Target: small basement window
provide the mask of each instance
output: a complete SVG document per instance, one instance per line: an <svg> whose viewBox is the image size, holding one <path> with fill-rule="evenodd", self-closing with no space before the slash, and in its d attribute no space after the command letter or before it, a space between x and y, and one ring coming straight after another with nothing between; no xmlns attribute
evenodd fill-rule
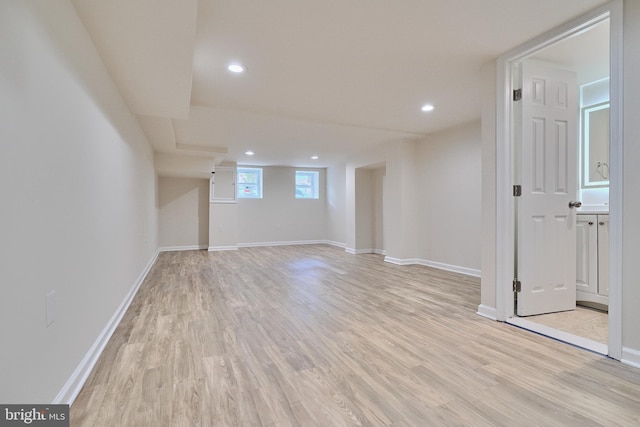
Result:
<svg viewBox="0 0 640 427"><path fill-rule="evenodd" d="M243 168L239 167L237 170L237 198L257 198L261 199L263 196L263 189L262 168Z"/></svg>
<svg viewBox="0 0 640 427"><path fill-rule="evenodd" d="M319 172L315 171L296 171L295 180L295 197L305 199L319 199Z"/></svg>

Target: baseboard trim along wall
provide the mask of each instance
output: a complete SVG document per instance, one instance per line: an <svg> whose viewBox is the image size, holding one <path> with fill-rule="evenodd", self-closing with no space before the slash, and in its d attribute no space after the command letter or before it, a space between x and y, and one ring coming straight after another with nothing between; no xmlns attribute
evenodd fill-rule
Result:
<svg viewBox="0 0 640 427"><path fill-rule="evenodd" d="M267 242L240 243L235 246L222 246L208 247L208 251L214 251L237 250L244 247L261 247L282 246L301 245L324 244L344 248L345 244L337 242L324 240L305 240L303 241L289 241ZM207 249L206 246L201 249ZM189 249L182 249L185 250L191 250Z"/></svg>
<svg viewBox="0 0 640 427"><path fill-rule="evenodd" d="M640 351L638 350L627 347L623 347L622 351L622 355L621 362L628 365L632 366L636 368L640 368Z"/></svg>
<svg viewBox="0 0 640 427"><path fill-rule="evenodd" d="M437 268L437 269L449 271L466 275L481 278L481 271L477 269L473 269L465 267L452 265L433 261L423 260L419 260L418 264L429 267Z"/></svg>
<svg viewBox="0 0 640 427"><path fill-rule="evenodd" d="M72 405L77 397L103 351L118 325L126 312L157 258L161 250L157 250L120 305L79 364L52 403L55 404L65 404Z"/></svg>
<svg viewBox="0 0 640 427"><path fill-rule="evenodd" d="M159 252L166 252L181 251L200 250L204 250L208 249L208 245L191 245L189 246L175 246L163 247L159 248Z"/></svg>
<svg viewBox="0 0 640 427"><path fill-rule="evenodd" d="M493 320L497 320L497 313L495 308L480 304L478 308L477 314L486 318Z"/></svg>
<svg viewBox="0 0 640 427"><path fill-rule="evenodd" d="M211 247L212 246L208 247L208 251L223 251L238 250L238 246L217 246Z"/></svg>
<svg viewBox="0 0 640 427"><path fill-rule="evenodd" d="M350 254L366 254L375 253L375 250L371 248L360 249L346 248L345 251L346 252Z"/></svg>
<svg viewBox="0 0 640 427"><path fill-rule="evenodd" d="M387 262L397 265L405 266L408 265L413 265L418 264L418 260L416 259L401 259L388 256L385 256L384 261Z"/></svg>
<svg viewBox="0 0 640 427"><path fill-rule="evenodd" d="M434 268L470 276L477 277L481 277L481 270L447 264L439 262L420 259L402 259L385 256L385 262L389 262L398 265L420 265Z"/></svg>
<svg viewBox="0 0 640 427"><path fill-rule="evenodd" d="M209 247L208 250L211 251L232 250L236 250L243 247L261 247L280 246L303 245L321 244L325 244L338 247L345 248L345 244L337 242L325 240L306 240L302 241L289 241L267 242L240 243L235 246L223 246ZM207 249L206 246L201 249Z"/></svg>
<svg viewBox="0 0 640 427"><path fill-rule="evenodd" d="M237 245L240 247L260 247L279 246L302 245L321 244L325 244L328 242L324 240L305 240L303 241L288 241L266 242L240 243Z"/></svg>
<svg viewBox="0 0 640 427"><path fill-rule="evenodd" d="M326 240L328 241L324 241L324 243L332 246L339 247L344 249L346 248L346 244L345 243L335 242L337 241L332 241Z"/></svg>
<svg viewBox="0 0 640 427"><path fill-rule="evenodd" d="M350 254L372 254L385 255L387 251L380 249L369 248L361 249L346 248L343 244L342 247L345 247L345 252L349 253Z"/></svg>

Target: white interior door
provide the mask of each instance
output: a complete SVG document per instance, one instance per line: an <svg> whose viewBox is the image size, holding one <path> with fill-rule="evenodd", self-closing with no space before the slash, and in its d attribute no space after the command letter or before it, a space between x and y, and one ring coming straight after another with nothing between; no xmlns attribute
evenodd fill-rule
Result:
<svg viewBox="0 0 640 427"><path fill-rule="evenodd" d="M532 62L525 62L522 67L522 104L520 164L522 195L517 200L518 221L517 240L517 275L522 289L517 295L517 315L524 316L576 309L576 210L570 206L577 194L578 87L575 73Z"/></svg>

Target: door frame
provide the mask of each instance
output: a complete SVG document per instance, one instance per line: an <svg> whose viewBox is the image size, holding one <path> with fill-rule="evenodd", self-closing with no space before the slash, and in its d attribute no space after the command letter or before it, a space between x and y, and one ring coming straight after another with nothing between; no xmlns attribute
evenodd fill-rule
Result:
<svg viewBox="0 0 640 427"><path fill-rule="evenodd" d="M622 120L623 115L622 42L623 8L622 0L614 0L536 38L502 55L497 61L496 100L496 320L505 321L514 316L514 301L512 287L514 274L515 234L515 203L512 193L512 186L515 181L512 109L512 75L513 65L536 52L557 42L580 32L599 21L610 18L610 162L611 167L609 197L610 241L609 337L608 350L609 356L619 360L622 356L622 220L623 157Z"/></svg>

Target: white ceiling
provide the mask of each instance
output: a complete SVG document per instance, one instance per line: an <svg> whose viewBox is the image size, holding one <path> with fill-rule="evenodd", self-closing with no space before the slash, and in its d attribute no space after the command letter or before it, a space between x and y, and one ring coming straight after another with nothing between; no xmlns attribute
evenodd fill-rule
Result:
<svg viewBox="0 0 640 427"><path fill-rule="evenodd" d="M262 0L72 0L115 82L157 152L156 167L160 175L207 177L213 165L225 161L256 165L325 166L344 160L348 155L391 140L422 139L427 135L480 117L480 68L506 51L603 3L607 0L325 0ZM247 73L233 76L225 67L234 60L246 65ZM424 114L419 107L427 101L436 105L436 111ZM249 148L256 153L252 158L243 154Z"/></svg>

